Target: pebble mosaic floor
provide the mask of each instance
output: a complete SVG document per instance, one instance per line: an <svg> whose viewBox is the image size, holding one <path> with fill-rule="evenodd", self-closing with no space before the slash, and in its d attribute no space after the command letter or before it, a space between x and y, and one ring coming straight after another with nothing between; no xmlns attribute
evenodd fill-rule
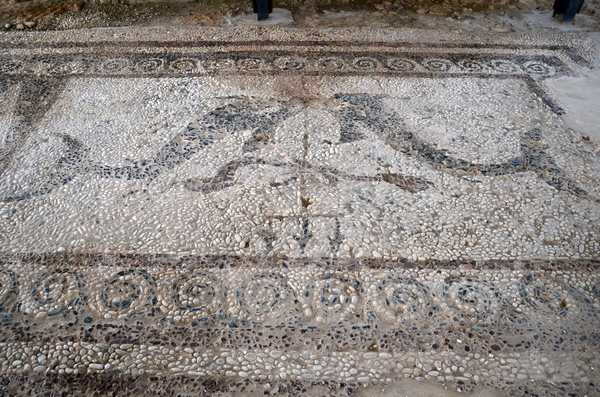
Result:
<svg viewBox="0 0 600 397"><path fill-rule="evenodd" d="M566 127L559 118L563 111L541 85L544 79L573 75L589 65L592 50L580 36L517 36L505 38L426 37L394 30L293 31L254 29L87 31L76 41L65 32L0 37L0 338L0 394L5 395L231 395L352 395L362 388L414 381L435 382L441 387L467 392L481 388L508 395L600 396L600 261L600 162L582 135Z"/></svg>

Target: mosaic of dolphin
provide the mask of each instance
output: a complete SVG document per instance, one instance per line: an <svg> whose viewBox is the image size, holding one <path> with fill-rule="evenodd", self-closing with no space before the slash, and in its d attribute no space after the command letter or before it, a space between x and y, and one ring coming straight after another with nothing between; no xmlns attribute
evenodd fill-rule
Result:
<svg viewBox="0 0 600 397"><path fill-rule="evenodd" d="M250 130L253 135L243 144L242 151L246 153L253 151L270 136L281 123L302 111L303 107L293 101L267 101L253 97L228 97L225 104L210 111L173 137L150 158L130 161L128 165L118 166L96 164L87 153L91 150L74 137L65 134L59 135L66 147L67 154L58 160L55 172L35 190L5 195L1 201L6 202L20 201L50 193L53 189L69 182L78 174L86 173L108 178L120 178L150 182L160 175L180 165L227 135ZM493 176L529 171L534 172L550 186L582 197L588 194L566 176L548 153L548 146L543 143L539 129L533 129L521 135L521 155L508 162L495 164L477 164L451 156L447 151L435 148L407 129L401 117L396 113L386 108L383 102L383 96L367 94L337 94L333 97L340 105L330 111L338 120L340 127L339 142L343 144L365 139L360 127L367 126L387 144L397 151L432 165L437 170L462 175L467 174ZM401 186L414 186L407 191L415 192L427 188L428 182L414 177L384 174L367 180L381 180ZM227 165L230 169L218 170L217 177L229 176L239 166L253 163L266 164L264 160L247 158ZM219 181L208 178L204 181L210 188L192 189L207 192L221 190L215 184ZM329 172L344 177L338 170ZM288 164L271 164L277 166L295 166ZM232 183L222 183L222 189Z"/></svg>

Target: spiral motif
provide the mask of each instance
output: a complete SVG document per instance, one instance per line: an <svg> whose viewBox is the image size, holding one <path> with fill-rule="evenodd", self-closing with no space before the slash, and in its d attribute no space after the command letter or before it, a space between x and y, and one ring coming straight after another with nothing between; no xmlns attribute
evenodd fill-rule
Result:
<svg viewBox="0 0 600 397"><path fill-rule="evenodd" d="M521 279L518 286L518 291L521 302L535 309L535 312L544 315L556 315L561 316L569 313L568 303L574 303L579 300L579 293L573 288L564 284L556 278L540 277L536 277L535 274L530 274Z"/></svg>
<svg viewBox="0 0 600 397"><path fill-rule="evenodd" d="M219 280L210 272L201 272L190 275L182 275L174 279L166 280L169 290L165 291L165 295L169 297L168 302L170 311L167 317L179 319L178 316L191 320L209 317L217 312L219 304L215 301L219 284Z"/></svg>
<svg viewBox="0 0 600 397"><path fill-rule="evenodd" d="M345 65L344 61L340 58L336 57L326 57L328 58L323 58L318 60L316 63L316 67L319 69L332 71L337 70L341 70L343 69Z"/></svg>
<svg viewBox="0 0 600 397"><path fill-rule="evenodd" d="M410 60L401 58L389 58L386 62L387 67L392 70L397 71L405 72L414 70L416 66L414 62Z"/></svg>
<svg viewBox="0 0 600 397"><path fill-rule="evenodd" d="M15 73L24 69L28 72L44 75L75 75L87 73L92 69L95 73L114 74L129 72L147 74L165 72L185 73L201 71L242 71L261 70L267 65L272 69L282 71L304 70L308 67L331 72L348 69L363 71L389 70L399 72L409 72L422 67L431 72L449 72L453 70L468 72L527 73L538 76L551 76L557 72L551 61L541 57L535 59L514 61L498 58L490 60L476 59L462 59L452 56L445 58L429 58L425 56L414 59L410 57L394 56L385 57L375 56L368 57L336 56L324 56L313 61L300 55L272 56L263 57L259 56L241 57L221 54L201 59L183 57L175 59L165 56L141 59L137 61L132 57L114 58L102 60L92 59L60 59L48 57L33 58L29 60L9 59L0 60L0 73Z"/></svg>
<svg viewBox="0 0 600 397"><path fill-rule="evenodd" d="M85 285L83 277L67 270L63 269L45 273L34 282L31 288L29 302L28 306L29 310L24 311L26 314L32 310L46 311L49 315L58 314L64 310L72 308L78 298L78 293ZM77 303L83 303L79 301Z"/></svg>
<svg viewBox="0 0 600 397"><path fill-rule="evenodd" d="M537 61L528 61L523 64L523 69L528 73L547 76L552 75L556 72L553 67L545 63Z"/></svg>
<svg viewBox="0 0 600 397"><path fill-rule="evenodd" d="M83 74L89 69L89 65L87 63L80 61L75 61L71 62L67 62L58 66L52 70L52 74L59 75L64 75Z"/></svg>
<svg viewBox="0 0 600 397"><path fill-rule="evenodd" d="M446 280L441 292L438 296L441 300L441 307L446 306L451 309L452 316L451 321L462 326L487 325L495 322L497 314L501 305L501 298L494 285L495 284L475 275L463 275L459 276L453 276Z"/></svg>
<svg viewBox="0 0 600 397"><path fill-rule="evenodd" d="M110 59L103 63L100 68L100 71L106 73L118 73L126 70L129 66L128 60L124 59Z"/></svg>
<svg viewBox="0 0 600 397"><path fill-rule="evenodd" d="M264 322L273 322L277 323L282 319L288 319L293 318L293 313L299 311L294 303L294 293L288 285L282 275L272 272L263 272L250 277L252 278L238 288L234 296L240 306L244 308L238 317L242 318L259 319Z"/></svg>
<svg viewBox="0 0 600 397"><path fill-rule="evenodd" d="M260 69L262 62L262 60L258 58L245 58L237 61L237 65L239 69L246 70L256 70Z"/></svg>
<svg viewBox="0 0 600 397"><path fill-rule="evenodd" d="M442 59L430 59L428 60L423 60L421 63L427 70L437 72L445 72L449 71L452 67L452 65L449 61Z"/></svg>
<svg viewBox="0 0 600 397"><path fill-rule="evenodd" d="M379 281L375 294L371 303L376 313L381 317L395 323L399 321L415 320L428 316L433 316L438 309L426 298L429 294L429 289L420 283L408 278L390 276Z"/></svg>
<svg viewBox="0 0 600 397"><path fill-rule="evenodd" d="M515 73L520 71L520 69L515 63L505 60L492 60L487 64L495 71L503 73Z"/></svg>
<svg viewBox="0 0 600 397"><path fill-rule="evenodd" d="M148 59L142 60L136 63L135 67L136 71L143 73L150 73L155 72L161 69L163 65L163 59L157 58L152 58Z"/></svg>
<svg viewBox="0 0 600 397"><path fill-rule="evenodd" d="M206 70L211 71L230 70L234 70L236 66L235 60L228 58L223 59L207 60L202 63L202 65Z"/></svg>
<svg viewBox="0 0 600 397"><path fill-rule="evenodd" d="M359 299L359 292L362 290L360 281L353 278L346 278L343 274L335 273L327 273L317 276L317 280L307 285L301 293L311 305L313 309L313 316L312 321L316 322L337 323L349 320L359 320L361 315L361 309Z"/></svg>
<svg viewBox="0 0 600 397"><path fill-rule="evenodd" d="M54 60L50 60L46 59L46 60L39 61L34 67L37 73L45 75L50 75L59 74L58 69L60 65Z"/></svg>
<svg viewBox="0 0 600 397"><path fill-rule="evenodd" d="M372 58L365 57L361 57L359 58L358 58L353 61L353 65L356 69L363 70L374 70L378 68L379 64L379 63L376 59Z"/></svg>
<svg viewBox="0 0 600 397"><path fill-rule="evenodd" d="M460 60L457 64L460 68L466 71L471 72L480 72L484 70L485 68L483 64L477 61L473 60L469 60L465 59L466 60Z"/></svg>
<svg viewBox="0 0 600 397"><path fill-rule="evenodd" d="M181 58L171 62L169 65L169 69L176 72L190 72L195 70L197 66L196 61L192 59L186 58Z"/></svg>
<svg viewBox="0 0 600 397"><path fill-rule="evenodd" d="M112 274L111 278L105 279L104 287L99 289L91 305L103 318L123 318L129 315L142 312L150 303L156 283L155 279L144 270L124 270Z"/></svg>
<svg viewBox="0 0 600 397"><path fill-rule="evenodd" d="M280 57L273 60L272 64L276 69L283 70L300 70L304 69L306 65L304 61L300 58L294 57Z"/></svg>

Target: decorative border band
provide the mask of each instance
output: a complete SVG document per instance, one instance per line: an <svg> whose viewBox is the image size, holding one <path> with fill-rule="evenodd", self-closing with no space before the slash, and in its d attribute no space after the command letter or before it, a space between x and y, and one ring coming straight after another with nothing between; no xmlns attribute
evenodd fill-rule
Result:
<svg viewBox="0 0 600 397"><path fill-rule="evenodd" d="M146 76L169 77L194 76L210 74L286 73L328 75L352 75L368 73L370 75L403 75L444 74L467 75L471 74L495 76L511 75L530 76L537 78L546 78L567 70L564 64L557 57L539 56L531 56L452 54L416 55L380 52L350 53L327 52L315 54L282 51L266 52L248 52L200 54L179 54L174 53L136 54L121 53L117 55L97 54L72 54L57 56L42 55L27 57L8 57L0 58L0 75L11 76L29 75L55 77L142 77Z"/></svg>
<svg viewBox="0 0 600 397"><path fill-rule="evenodd" d="M276 327L297 327L300 323L326 326L344 323L353 326L410 325L436 316L440 322L462 327L506 327L516 318L535 323L538 316L559 316L565 327L583 320L600 305L600 274L589 268L569 270L490 269L483 266L408 268L382 263L383 266L362 267L350 266L336 268L335 261L318 261L282 263L280 267L232 258L215 259L212 267L203 266L202 260L187 259L165 266L139 258L112 262L101 257L89 260L84 257L81 261L56 262L40 266L39 261L15 260L2 263L0 275L0 315L5 321L20 317L53 317L81 321L85 318L140 320L181 324L196 322L200 326L244 327L254 324Z"/></svg>
<svg viewBox="0 0 600 397"><path fill-rule="evenodd" d="M279 381L286 385L329 384L333 396L338 387L390 382L398 378L432 379L466 390L482 383L495 388L527 387L538 392L548 387L546 381L568 385L569 379L578 379L577 388L593 386L591 369L600 365L596 319L600 302L600 276L597 262L553 263L549 261L514 263L508 268L506 263L456 263L437 266L367 260L356 262L323 259L319 261L222 257L191 258L122 256L21 255L3 259L0 268L0 327L0 371L6 379L20 377L46 391L51 384L39 384L47 376L59 383L72 376L80 387L95 386L99 379L112 379L120 391L132 376L137 382L190 381L195 392L221 392L229 380L249 386ZM212 389L206 380L220 383Z"/></svg>

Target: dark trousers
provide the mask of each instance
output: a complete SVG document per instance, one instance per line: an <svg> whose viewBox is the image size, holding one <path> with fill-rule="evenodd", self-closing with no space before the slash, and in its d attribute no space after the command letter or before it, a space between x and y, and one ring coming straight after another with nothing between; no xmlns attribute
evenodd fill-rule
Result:
<svg viewBox="0 0 600 397"><path fill-rule="evenodd" d="M253 11L258 14L258 20L267 20L268 18L269 13L273 13L273 1L271 0L253 0Z"/></svg>
<svg viewBox="0 0 600 397"><path fill-rule="evenodd" d="M564 15L562 20L565 22L573 21L576 13L580 12L584 2L584 0L555 0L553 8L554 12L553 16L560 14Z"/></svg>

